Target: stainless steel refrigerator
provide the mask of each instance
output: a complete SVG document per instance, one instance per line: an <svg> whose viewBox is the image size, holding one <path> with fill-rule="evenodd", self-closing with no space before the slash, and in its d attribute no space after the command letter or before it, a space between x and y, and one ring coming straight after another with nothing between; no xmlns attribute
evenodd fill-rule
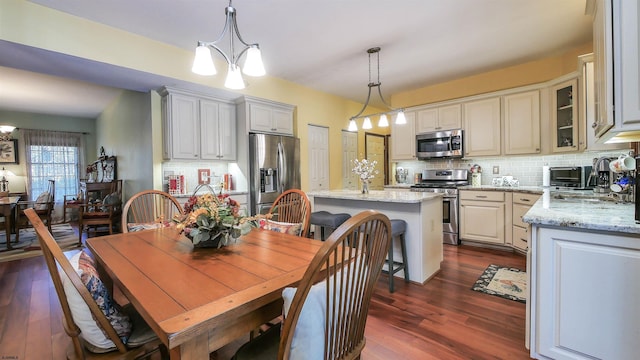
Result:
<svg viewBox="0 0 640 360"><path fill-rule="evenodd" d="M299 139L295 137L252 133L249 137L249 157L250 163L249 170L251 214L266 213L279 195L286 190L294 188L300 188L300 162Z"/></svg>

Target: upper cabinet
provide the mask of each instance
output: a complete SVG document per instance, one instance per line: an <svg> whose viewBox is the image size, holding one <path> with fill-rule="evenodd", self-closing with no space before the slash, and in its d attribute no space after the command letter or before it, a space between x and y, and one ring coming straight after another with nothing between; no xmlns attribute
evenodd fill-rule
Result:
<svg viewBox="0 0 640 360"><path fill-rule="evenodd" d="M578 150L578 131L579 127L578 123L577 84L577 80L573 79L552 86L551 91L552 139L552 146L553 152L569 152Z"/></svg>
<svg viewBox="0 0 640 360"><path fill-rule="evenodd" d="M236 127L235 104L224 103L208 100L199 100L200 116L200 127L201 159L222 160L236 160ZM213 134L217 135L211 136Z"/></svg>
<svg viewBox="0 0 640 360"><path fill-rule="evenodd" d="M287 135L293 135L294 131L293 120L294 106L262 99L245 96L240 102L240 117L248 121L249 127L249 131L263 133L271 133Z"/></svg>
<svg viewBox="0 0 640 360"><path fill-rule="evenodd" d="M578 81L578 91L579 97L578 104L579 124L580 128L579 130L580 136L583 140L579 145L581 151L585 150L590 151L621 150L630 148L632 143L619 143L605 144L597 142L592 126L596 119L595 110L594 71L593 54L586 54L578 57L580 75Z"/></svg>
<svg viewBox="0 0 640 360"><path fill-rule="evenodd" d="M504 153L509 155L516 154L535 154L541 152L540 121L540 90L530 91L503 96L504 132Z"/></svg>
<svg viewBox="0 0 640 360"><path fill-rule="evenodd" d="M596 117L592 125L599 142L610 140L631 141L640 141L640 133L640 72L639 65L640 43L639 5L637 1L623 0L588 0L587 5L587 11L593 15L595 93L595 99Z"/></svg>
<svg viewBox="0 0 640 360"><path fill-rule="evenodd" d="M416 133L420 134L421 133L431 132L445 130L458 129L462 127L461 104L454 104L452 105L434 107L417 111L416 128Z"/></svg>
<svg viewBox="0 0 640 360"><path fill-rule="evenodd" d="M485 99L463 102L463 113L464 137L465 141L464 148L465 157L478 156L485 156L500 155L501 150L500 103L500 97L493 97Z"/></svg>
<svg viewBox="0 0 640 360"><path fill-rule="evenodd" d="M397 125L395 122L391 122L391 161L406 160L416 160L416 112L412 111L405 111L405 115L407 122L406 124Z"/></svg>
<svg viewBox="0 0 640 360"><path fill-rule="evenodd" d="M235 145L236 131L236 124L235 107L233 103L206 97L196 94L174 89L165 88L161 91L162 99L162 111L164 127L163 136L163 159L208 160L236 160L236 149Z"/></svg>

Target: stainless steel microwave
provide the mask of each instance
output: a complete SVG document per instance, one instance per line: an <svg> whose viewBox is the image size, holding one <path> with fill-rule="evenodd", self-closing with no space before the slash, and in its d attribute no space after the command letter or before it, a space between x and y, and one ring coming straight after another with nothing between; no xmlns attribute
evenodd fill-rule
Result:
<svg viewBox="0 0 640 360"><path fill-rule="evenodd" d="M416 137L416 155L418 159L447 158L463 158L463 129L455 129L451 130L433 132L417 134Z"/></svg>

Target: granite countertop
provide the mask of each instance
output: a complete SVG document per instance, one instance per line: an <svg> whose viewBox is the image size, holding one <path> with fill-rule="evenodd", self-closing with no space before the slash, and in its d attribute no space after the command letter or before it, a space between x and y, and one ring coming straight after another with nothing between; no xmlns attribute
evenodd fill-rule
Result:
<svg viewBox="0 0 640 360"><path fill-rule="evenodd" d="M640 237L640 224L635 223L635 213L634 204L617 202L606 196L598 196L590 191L581 192L555 191L546 189L541 197L523 217L523 221L533 225L556 226L588 230L636 234Z"/></svg>
<svg viewBox="0 0 640 360"><path fill-rule="evenodd" d="M376 191L371 191L367 194L363 194L358 190L331 190L329 191L321 191L311 192L307 195L315 197L340 199L351 200L358 200L382 202L411 203L417 203L442 197L441 194L422 192L392 191L394 190Z"/></svg>
<svg viewBox="0 0 640 360"><path fill-rule="evenodd" d="M487 191L495 191L516 192L538 194L542 194L544 189L543 187L539 186L517 186L513 187L509 186L497 186L489 185L473 186L470 185L458 187L459 190L464 190Z"/></svg>
<svg viewBox="0 0 640 360"><path fill-rule="evenodd" d="M395 183L397 184L393 184L385 185L384 188L387 189L399 188L402 189L408 189L415 184L405 183Z"/></svg>

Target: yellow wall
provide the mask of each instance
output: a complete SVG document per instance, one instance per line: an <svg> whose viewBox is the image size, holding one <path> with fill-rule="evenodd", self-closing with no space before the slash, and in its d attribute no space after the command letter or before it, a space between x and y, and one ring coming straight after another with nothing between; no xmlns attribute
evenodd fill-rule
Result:
<svg viewBox="0 0 640 360"><path fill-rule="evenodd" d="M413 90L396 93L391 96L391 102L394 107L406 107L432 103L447 100L517 87L539 83L554 79L577 70L577 56L592 52L592 43L590 42L566 51L559 55L546 58L479 74Z"/></svg>
<svg viewBox="0 0 640 360"><path fill-rule="evenodd" d="M83 58L190 82L213 88L223 89L223 76L204 77L193 74L190 70L194 51L175 47L21 0L3 0L0 15L0 41L8 41ZM297 135L301 140L301 160L302 188L307 189L309 184L308 177L307 124L329 126L331 170L330 189L341 188L340 162L335 162L342 157L341 130L347 128L349 118L360 110L361 104L272 77L267 76L262 78L251 78L245 91L236 91L238 96L245 94L290 104L296 106L295 126ZM577 63L576 56L591 51L590 43L558 56L506 68L419 89L386 96L390 97L393 107L406 107L514 87L548 80L575 70ZM147 124L153 134L153 147L147 155L152 163L153 187L158 186L161 161L161 141L158 135L161 128L157 97L152 93L148 100L151 107L151 122ZM364 154L364 132L359 130L358 153ZM380 129L376 126L377 119L372 119L375 127L368 132L388 134L390 128ZM119 131L128 131L126 124L117 124ZM100 126L101 130L116 125L105 123ZM371 109L368 113L377 113L378 109ZM363 85L363 93L368 89Z"/></svg>
<svg viewBox="0 0 640 360"><path fill-rule="evenodd" d="M127 68L191 82L213 88L223 89L224 76L206 77L193 74L190 69L193 58L193 50L187 50L168 45L28 2L20 0L3 0L0 16L0 39L21 44ZM341 130L348 127L348 118L360 110L361 104L272 77L248 78L249 86L242 91L235 91L239 97L244 94L296 105L295 129L301 140L301 159L302 189L308 188L308 177L307 124L327 126L330 130L330 159L342 158ZM152 152L148 156L153 159L154 188L160 184L155 177L160 176L159 165L162 161L160 141L157 130L162 126L156 112L160 110L152 108L151 123L154 144ZM331 170L330 185L332 189L341 187L341 176L340 167ZM359 152L364 152L364 133L359 131ZM159 100L152 93L150 101L152 107L159 106ZM375 125L371 132L388 133L388 129L376 129ZM121 122L118 126L118 131L128 131ZM100 129L107 129L110 125L106 123ZM363 85L363 93L368 89ZM218 67L222 68L223 64L219 62ZM370 112L379 112L376 108ZM115 141L114 145L122 145Z"/></svg>

